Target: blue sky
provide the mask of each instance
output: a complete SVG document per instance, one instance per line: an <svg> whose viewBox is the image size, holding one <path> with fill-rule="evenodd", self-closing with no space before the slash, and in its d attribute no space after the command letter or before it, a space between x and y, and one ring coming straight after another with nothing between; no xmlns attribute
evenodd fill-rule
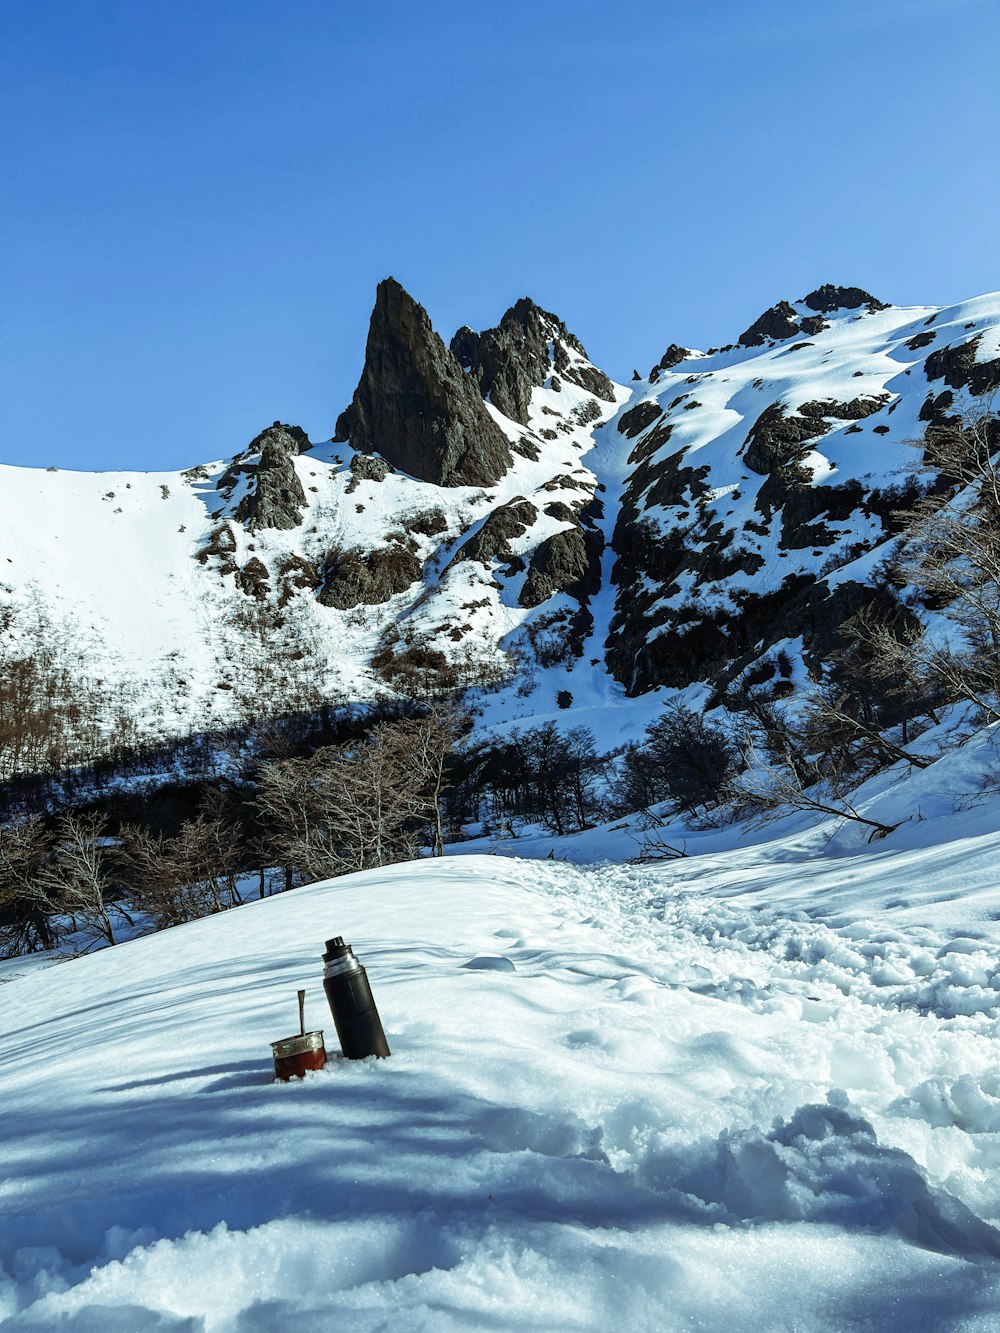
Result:
<svg viewBox="0 0 1000 1333"><path fill-rule="evenodd" d="M168 0L0 0L0 146L5 184L0 214L0 399L4 426L0 462L87 468L173 468L235 452L275 417L303 425L314 439L328 437L358 378L375 282L391 272L425 305L446 340L460 323L487 326L524 293L565 318L598 363L620 379L652 364L670 341L701 347L731 340L767 306L829 280L860 285L895 303L946 303L998 287L996 227L1000 208L1000 9L995 0L658 0L508 0L498 3L385 0L363 7L336 0Z"/></svg>

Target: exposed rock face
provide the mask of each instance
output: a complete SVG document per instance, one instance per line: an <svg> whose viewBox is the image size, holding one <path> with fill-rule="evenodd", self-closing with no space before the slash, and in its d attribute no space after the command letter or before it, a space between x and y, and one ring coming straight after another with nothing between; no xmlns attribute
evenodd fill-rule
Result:
<svg viewBox="0 0 1000 1333"><path fill-rule="evenodd" d="M347 441L364 452L378 451L393 467L427 482L445 486L490 486L498 482L513 460L507 440L486 409L475 382L468 377L434 331L426 311L392 278L379 283L369 331L364 369L351 404L337 421L335 441Z"/></svg>
<svg viewBox="0 0 1000 1333"><path fill-rule="evenodd" d="M945 390L938 394L929 394L922 405L917 418L923 422L929 422L939 426L945 423L948 419L948 413L954 402L954 394L949 390Z"/></svg>
<svg viewBox="0 0 1000 1333"><path fill-rule="evenodd" d="M796 311L787 301L781 301L766 311L747 329L739 336L738 345L745 347L762 345L767 339L784 340L801 332Z"/></svg>
<svg viewBox="0 0 1000 1333"><path fill-rule="evenodd" d="M593 366L579 364L579 358L587 359L581 343L556 316L543 310L527 298L522 298L506 312L497 327L477 333L466 326L457 332L451 342L451 351L461 365L479 385L483 396L506 416L522 424L528 424L528 411L532 390L545 384L554 372L610 403L614 400L613 388L607 377ZM553 349L550 361L549 344Z"/></svg>
<svg viewBox="0 0 1000 1333"><path fill-rule="evenodd" d="M890 536L901 504L907 503L898 486L882 493L849 476L817 485L803 458L828 432L883 411L892 399L887 393L842 400L816 395L792 411L780 399L766 406L748 432L741 461L748 472L755 473L754 517L734 527L711 483L711 470L694 451L666 452L684 394L665 405L650 399L640 401L618 421L619 431L633 442L628 461L633 469L625 486L614 535L616 604L606 648L609 667L632 695L663 685L681 688L705 680L719 692L751 670L774 682L773 689L793 688L769 658L785 640L800 640L807 667L818 670L826 654L840 645L839 626L875 595L872 588L848 580L831 588L821 576L852 558L843 538L843 522L860 515L858 552L879 532ZM764 553L769 539L777 548L777 560L789 560L787 575ZM779 321L796 314L792 307L775 307ZM779 322L765 321L770 336L782 330Z"/></svg>
<svg viewBox="0 0 1000 1333"><path fill-rule="evenodd" d="M265 600L269 587L269 576L267 568L259 558L253 556L235 575L236 584L245 594L257 600Z"/></svg>
<svg viewBox="0 0 1000 1333"><path fill-rule="evenodd" d="M466 560L474 560L487 566L495 559L509 561L515 558L509 544L511 540L524 534L537 519L538 509L524 498L516 498L492 512L481 527L461 546L452 559L451 566Z"/></svg>
<svg viewBox="0 0 1000 1333"><path fill-rule="evenodd" d="M561 530L541 543L532 554L527 577L519 595L519 605L526 607L538 606L556 593L566 592L583 600L596 590L597 582L594 565L582 527L575 522L573 527ZM599 579L599 562L596 573Z"/></svg>
<svg viewBox="0 0 1000 1333"><path fill-rule="evenodd" d="M804 297L802 303L817 314L801 316L789 302L781 301L762 314L739 338L738 345L745 347L760 346L768 340L780 341L799 335L813 336L827 326L821 316L843 309L850 310L865 307L869 313L888 308L886 304L878 300L862 289L824 284Z"/></svg>
<svg viewBox="0 0 1000 1333"><path fill-rule="evenodd" d="M870 313L888 308L887 304L880 301L864 290L856 287L846 287L829 284L824 284L803 298L803 304L822 315L840 309L855 309L865 306Z"/></svg>
<svg viewBox="0 0 1000 1333"><path fill-rule="evenodd" d="M422 568L419 559L402 544L394 544L368 552L356 549L330 556L322 569L322 584L318 597L321 604L343 610L362 605L377 605L387 602L393 596L405 591L421 578Z"/></svg>
<svg viewBox="0 0 1000 1333"><path fill-rule="evenodd" d="M661 372L672 369L691 355L690 349L671 343L654 369Z"/></svg>
<svg viewBox="0 0 1000 1333"><path fill-rule="evenodd" d="M1000 389L1000 360L978 362L977 357L981 339L977 336L962 344L943 347L927 356L925 370L928 380L932 382L941 379L953 389L968 389L973 396L981 396Z"/></svg>
<svg viewBox="0 0 1000 1333"><path fill-rule="evenodd" d="M779 403L766 408L749 432L747 445L743 457L744 465L756 473L765 476L796 462L803 451L801 447L804 442L827 432L828 428L821 418L787 414Z"/></svg>
<svg viewBox="0 0 1000 1333"><path fill-rule="evenodd" d="M350 463L351 479L345 489L345 493L354 493L361 481L372 481L376 483L381 483L391 470L384 460L377 456L366 454L354 454Z"/></svg>
<svg viewBox="0 0 1000 1333"><path fill-rule="evenodd" d="M877 396L859 396L845 402L829 399L809 401L800 405L797 410L799 415L805 417L855 421L863 419L879 411L889 400L888 393Z"/></svg>
<svg viewBox="0 0 1000 1333"><path fill-rule="evenodd" d="M663 410L658 402L654 400L646 400L632 408L622 416L618 423L617 430L628 438L634 438L648 428L652 423L663 415Z"/></svg>
<svg viewBox="0 0 1000 1333"><path fill-rule="evenodd" d="M306 497L292 461L309 442L299 428L276 423L254 439L247 453L260 451L261 457L255 468L251 488L241 501L236 512L237 521L248 523L250 529L271 528L290 530L300 525Z"/></svg>

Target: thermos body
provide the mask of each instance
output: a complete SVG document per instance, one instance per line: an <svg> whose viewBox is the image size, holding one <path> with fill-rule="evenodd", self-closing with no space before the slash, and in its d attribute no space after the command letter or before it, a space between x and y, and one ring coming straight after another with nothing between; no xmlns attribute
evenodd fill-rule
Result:
<svg viewBox="0 0 1000 1333"><path fill-rule="evenodd" d="M324 957L324 987L344 1057L350 1059L361 1059L373 1056L383 1058L391 1055L364 967L359 963L350 946L345 945L339 936L327 942Z"/></svg>

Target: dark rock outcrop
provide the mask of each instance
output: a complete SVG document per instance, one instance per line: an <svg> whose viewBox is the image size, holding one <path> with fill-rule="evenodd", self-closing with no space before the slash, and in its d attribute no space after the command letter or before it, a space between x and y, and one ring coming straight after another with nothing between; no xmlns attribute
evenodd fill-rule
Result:
<svg viewBox="0 0 1000 1333"><path fill-rule="evenodd" d="M884 394L876 396L859 396L845 402L830 399L824 400L814 400L801 404L796 411L802 417L853 421L863 419L877 412L889 402L890 395Z"/></svg>
<svg viewBox="0 0 1000 1333"><path fill-rule="evenodd" d="M696 501L706 492L705 480L711 470L706 466L697 467L683 464L688 451L682 450L658 460L649 455L643 458L633 473L622 498L622 514L627 516L632 509L637 515L639 506L667 506Z"/></svg>
<svg viewBox="0 0 1000 1333"><path fill-rule="evenodd" d="M976 360L982 336L978 335L965 343L944 347L928 355L925 364L925 372L928 380L932 382L941 379L952 389L968 389L973 396L982 396L1000 389L1000 359L981 362Z"/></svg>
<svg viewBox="0 0 1000 1333"><path fill-rule="evenodd" d="M888 308L887 303L882 302L863 289L829 284L824 284L805 296L802 303L809 308L822 314L831 313L839 309L855 309L865 306L870 313Z"/></svg>
<svg viewBox="0 0 1000 1333"><path fill-rule="evenodd" d="M240 502L236 512L237 521L248 523L251 530L269 528L288 530L299 526L302 521L302 510L306 504L306 496L295 470L293 460L309 443L301 429L276 423L256 437L247 453L260 451L260 460L253 469L251 487Z"/></svg>
<svg viewBox="0 0 1000 1333"><path fill-rule="evenodd" d="M670 370L692 355L690 349L671 343L666 350L654 369L659 372Z"/></svg>
<svg viewBox="0 0 1000 1333"><path fill-rule="evenodd" d="M743 456L744 465L760 475L767 475L796 463L803 450L803 443L826 433L830 428L821 418L800 416L787 413L781 404L773 404L764 410L751 429Z"/></svg>
<svg viewBox="0 0 1000 1333"><path fill-rule="evenodd" d="M939 426L944 424L948 419L948 412L954 403L954 394L949 390L945 390L938 394L929 394L922 405L918 415L919 421L932 423Z"/></svg>
<svg viewBox="0 0 1000 1333"><path fill-rule="evenodd" d="M321 604L343 610L362 605L377 605L406 590L421 578L422 568L420 560L402 544L394 543L386 547L367 552L357 549L331 555L324 564L321 574L321 585L318 598Z"/></svg>
<svg viewBox="0 0 1000 1333"><path fill-rule="evenodd" d="M522 498L516 498L492 512L478 530L460 547L449 564L449 568L466 560L474 560L488 567L493 560L511 561L514 556L509 544L512 539L523 535L538 517L538 510L532 503Z"/></svg>
<svg viewBox="0 0 1000 1333"><path fill-rule="evenodd" d="M539 605L556 593L566 592L580 600L588 597L596 590L599 577L599 558L596 567L582 527L576 523L571 527L561 530L539 544L532 555L527 576L518 599L521 606L531 608Z"/></svg>
<svg viewBox="0 0 1000 1333"><path fill-rule="evenodd" d="M936 339L937 335L935 331L931 330L925 330L906 341L905 346L910 350L919 350L933 343Z"/></svg>
<svg viewBox="0 0 1000 1333"><path fill-rule="evenodd" d="M647 428L663 414L663 410L657 401L651 399L643 401L623 414L618 423L617 430L628 438L634 438Z"/></svg>
<svg viewBox="0 0 1000 1333"><path fill-rule="evenodd" d="M527 298L522 298L505 313L496 328L477 333L467 326L459 330L452 339L450 351L478 385L484 398L510 419L526 425L532 389L545 385L554 372L608 402L614 401L613 387L605 374L589 364L582 365L569 354L587 358L582 344L555 315L543 310ZM553 349L550 361L549 344Z"/></svg>
<svg viewBox="0 0 1000 1333"><path fill-rule="evenodd" d="M828 326L821 316L842 309L850 310L864 307L870 313L889 307L860 288L825 284L806 295L801 304L818 313L811 316L800 316L789 302L782 300L763 313L739 338L738 346L749 347L763 345L767 340L782 341L799 334L815 335Z"/></svg>
<svg viewBox="0 0 1000 1333"><path fill-rule="evenodd" d="M554 362L556 369L564 378L604 401L614 402L614 391L610 380L606 374L588 361L581 363L577 361L571 362L566 349L566 342L561 340L554 344ZM568 339L581 356L586 356L582 346L572 335L568 335Z"/></svg>
<svg viewBox="0 0 1000 1333"><path fill-rule="evenodd" d="M391 470L386 462L376 455L357 453L352 456L350 464L351 479L345 489L345 493L353 493L362 481L382 482Z"/></svg>
<svg viewBox="0 0 1000 1333"><path fill-rule="evenodd" d="M258 600L266 599L269 588L269 574L267 568L259 558L253 556L244 566L236 571L235 578L236 584L244 594Z"/></svg>
<svg viewBox="0 0 1000 1333"><path fill-rule="evenodd" d="M777 341L783 340L799 334L801 329L796 310L786 301L780 301L761 315L753 324L740 335L737 344L744 347L759 346L769 339Z"/></svg>
<svg viewBox="0 0 1000 1333"><path fill-rule="evenodd" d="M427 482L445 486L494 486L513 463L509 444L485 406L475 381L467 375L433 329L426 311L392 278L379 283L369 331L364 369L350 406L339 416L334 439L339 442L348 441L364 452L377 452L394 467Z"/></svg>

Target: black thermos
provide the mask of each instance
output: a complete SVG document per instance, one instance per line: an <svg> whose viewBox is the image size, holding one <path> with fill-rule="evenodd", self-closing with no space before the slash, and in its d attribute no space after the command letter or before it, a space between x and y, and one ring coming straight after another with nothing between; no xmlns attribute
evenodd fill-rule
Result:
<svg viewBox="0 0 1000 1333"><path fill-rule="evenodd" d="M362 1059L370 1056L388 1057L390 1052L364 967L358 961L351 946L345 944L340 936L326 942L324 956L324 987L343 1054L347 1059Z"/></svg>

